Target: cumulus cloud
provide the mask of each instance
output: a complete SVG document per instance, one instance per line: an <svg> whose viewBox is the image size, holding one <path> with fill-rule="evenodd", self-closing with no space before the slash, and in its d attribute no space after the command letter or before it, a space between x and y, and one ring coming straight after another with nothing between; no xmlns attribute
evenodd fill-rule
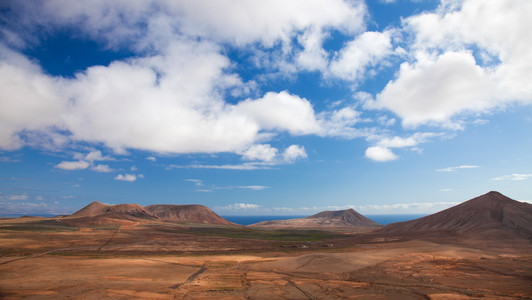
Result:
<svg viewBox="0 0 532 300"><path fill-rule="evenodd" d="M365 151L365 156L370 159L381 162L394 160L398 158L398 156L392 152L391 148L401 148L410 147L410 149L419 153L422 153L422 149L416 147L418 144L427 142L430 138L444 135L440 133L424 132L419 132L407 137L401 137L397 136L391 137L375 135L368 137L368 141L377 140L376 146L370 147Z"/></svg>
<svg viewBox="0 0 532 300"><path fill-rule="evenodd" d="M99 164L91 167L91 170L98 172L104 173L108 173L113 171L114 170L107 165L103 164Z"/></svg>
<svg viewBox="0 0 532 300"><path fill-rule="evenodd" d="M504 1L481 1L467 0L459 2L443 2L436 12L415 15L404 20L405 32L414 37L414 43L410 45L411 61L402 64L395 80L389 82L382 92L376 96L375 107L389 109L401 117L404 126L415 127L424 124L434 124L454 128L462 128L458 116L487 112L497 107L503 107L513 103L532 103L532 88L529 83L532 79L529 71L532 66L532 55L529 50L532 39L527 33L532 25L532 21L529 17L532 12L532 3L525 0L515 1L510 5Z"/></svg>
<svg viewBox="0 0 532 300"><path fill-rule="evenodd" d="M278 154L278 149L275 148L268 144L260 144L258 145L254 145L242 153L242 158L246 160L257 160L269 162L273 161L277 156Z"/></svg>
<svg viewBox="0 0 532 300"><path fill-rule="evenodd" d="M56 165L55 164L55 168L57 168L65 170L82 170L87 169L90 165L90 163L89 162L80 160L81 161L63 161Z"/></svg>
<svg viewBox="0 0 532 300"><path fill-rule="evenodd" d="M390 34L389 32L365 32L342 48L336 56L331 62L329 70L330 76L334 76L343 79L353 81L361 80L366 74L366 69L374 66L379 63L382 63L384 58L393 53Z"/></svg>
<svg viewBox="0 0 532 300"><path fill-rule="evenodd" d="M106 161L113 160L115 159L110 156L103 156L101 151L98 150L94 150L83 156L82 154L78 153L74 155L74 158L79 159L83 159L90 162L99 161Z"/></svg>
<svg viewBox="0 0 532 300"><path fill-rule="evenodd" d="M190 153L239 152L260 141L273 137L276 133L286 131L293 135L314 134L322 132L313 108L308 100L285 92L267 93L261 98L245 100L235 104L228 104L224 99L224 93L239 90L244 90L251 85L230 71L231 63L223 53L221 44L228 43L236 47L259 43L263 49L275 48L279 41L287 53L296 53L300 66L309 70L324 67L311 66L315 58L327 59L321 45L326 31L332 28L351 34L363 31L366 8L362 1L275 1L265 3L241 1L236 4L232 1L184 1L145 1L132 4L127 1L97 2L90 5L76 5L57 0L21 3L13 8L13 29L20 33L20 39L36 44L54 31L74 27L81 37L95 40L113 49L126 49L138 54L126 60L113 62L105 66L92 66L75 74L72 78L50 76L31 60L3 44L0 59L0 86L5 96L0 101L4 109L0 114L0 147L9 150L19 148L29 142L20 138L20 132L35 131L42 135L55 136L58 142L86 142L105 145L118 153L127 153L127 149L138 149L161 153ZM24 32L36 32L31 37Z"/></svg>
<svg viewBox="0 0 532 300"><path fill-rule="evenodd" d="M422 124L431 123L437 123L451 127L450 118L460 112L469 110L482 112L492 106L493 95L497 94L494 83L489 77L485 70L476 64L473 55L468 52L447 52L435 58L430 57L420 58L415 64L402 63L397 79L389 83L382 92L377 95L377 105L391 110L402 118L403 125L409 127L416 127Z"/></svg>
<svg viewBox="0 0 532 300"><path fill-rule="evenodd" d="M307 154L304 147L302 146L296 145L292 145L285 149L285 150L282 155L285 162L293 162L299 159L302 159L307 158Z"/></svg>
<svg viewBox="0 0 532 300"><path fill-rule="evenodd" d="M271 92L267 93L261 98L253 100L249 99L238 103L237 110L242 112L257 121L261 128L268 130L274 130L287 131L294 135L312 134L319 132L320 127L316 119L315 113L311 103L306 99L291 94L286 91L279 92L281 93Z"/></svg>
<svg viewBox="0 0 532 300"><path fill-rule="evenodd" d="M137 176L134 174L119 174L113 179L121 181L133 182L137 180Z"/></svg>
<svg viewBox="0 0 532 300"><path fill-rule="evenodd" d="M54 167L65 170L83 170L89 168L94 171L104 173L108 173L114 170L106 164L95 164L96 161L105 161L114 160L114 158L107 156L103 156L100 150L95 150L86 154L78 153L74 153L73 158L79 160L75 161L63 161Z"/></svg>
<svg viewBox="0 0 532 300"><path fill-rule="evenodd" d="M398 156L396 155L388 148L380 146L374 146L366 149L365 154L366 157L372 160L380 162L392 161L398 158Z"/></svg>

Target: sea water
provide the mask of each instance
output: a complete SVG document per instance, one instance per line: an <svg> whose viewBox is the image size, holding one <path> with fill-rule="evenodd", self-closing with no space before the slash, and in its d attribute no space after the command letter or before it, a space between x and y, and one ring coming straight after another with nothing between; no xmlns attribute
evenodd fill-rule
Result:
<svg viewBox="0 0 532 300"><path fill-rule="evenodd" d="M221 216L231 222L242 225L248 225L257 223L262 221L281 220L303 218L307 216L296 215L276 216L269 215L264 216ZM416 219L427 215L423 214L390 214L386 215L364 215L368 218L382 225L386 225L391 223L407 221Z"/></svg>
<svg viewBox="0 0 532 300"><path fill-rule="evenodd" d="M221 216L231 222L242 225L248 225L257 223L262 221L281 220L301 218L308 217L301 215L284 215L280 216L272 215L266 215L262 216ZM388 214L386 215L364 215L368 218L382 225L386 225L391 223L407 221L416 219L427 215L423 214ZM11 218L20 217L25 214L0 214L0 218ZM27 214L32 216L51 217L56 216L49 214Z"/></svg>

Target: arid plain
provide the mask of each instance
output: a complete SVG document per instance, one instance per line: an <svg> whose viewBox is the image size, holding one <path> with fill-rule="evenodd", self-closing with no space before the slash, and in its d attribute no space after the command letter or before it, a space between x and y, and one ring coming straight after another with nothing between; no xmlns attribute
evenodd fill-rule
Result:
<svg viewBox="0 0 532 300"><path fill-rule="evenodd" d="M382 227L361 225L313 228L242 226L217 223L215 216L207 223L175 221L185 215L163 209L135 206L110 206L94 203L74 215L51 218L26 217L0 220L0 298L5 299L308 299L527 299L532 298L532 272L531 205L515 201L493 191L445 211L417 220ZM356 222L351 211L318 215L334 223L340 220ZM198 215L199 206L188 207L188 219ZM311 224L321 223L312 219Z"/></svg>

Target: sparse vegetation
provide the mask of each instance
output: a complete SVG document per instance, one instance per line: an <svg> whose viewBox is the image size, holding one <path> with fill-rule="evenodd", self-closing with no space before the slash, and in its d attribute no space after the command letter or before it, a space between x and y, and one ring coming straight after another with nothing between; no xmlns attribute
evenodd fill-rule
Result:
<svg viewBox="0 0 532 300"><path fill-rule="evenodd" d="M73 231L78 231L79 227L69 225L58 222L52 219L53 220L38 220L29 222L9 223L0 224L0 230L24 231L41 232L50 232Z"/></svg>

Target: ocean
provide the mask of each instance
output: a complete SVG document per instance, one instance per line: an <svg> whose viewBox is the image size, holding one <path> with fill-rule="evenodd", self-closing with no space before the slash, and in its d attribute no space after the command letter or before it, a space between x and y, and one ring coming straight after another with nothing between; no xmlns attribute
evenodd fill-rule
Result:
<svg viewBox="0 0 532 300"><path fill-rule="evenodd" d="M296 215L286 216L274 216L268 215L270 216L221 216L231 222L242 225L248 225L256 223L263 221L280 220L300 218L307 217L307 216ZM391 223L407 221L415 219L426 216L425 214L391 214L387 215L364 215L368 218L382 225L386 225Z"/></svg>
<svg viewBox="0 0 532 300"><path fill-rule="evenodd" d="M221 216L231 222L242 225L248 225L256 223L263 221L278 220L301 218L307 217L308 216L296 215L287 215L283 216L269 215L263 216ZM413 220L427 215L423 214L390 214L388 215L364 215L368 218L382 225L386 225L392 223ZM24 214L0 214L0 218L9 218L20 217ZM44 214L28 214L33 216L52 217L56 215Z"/></svg>

